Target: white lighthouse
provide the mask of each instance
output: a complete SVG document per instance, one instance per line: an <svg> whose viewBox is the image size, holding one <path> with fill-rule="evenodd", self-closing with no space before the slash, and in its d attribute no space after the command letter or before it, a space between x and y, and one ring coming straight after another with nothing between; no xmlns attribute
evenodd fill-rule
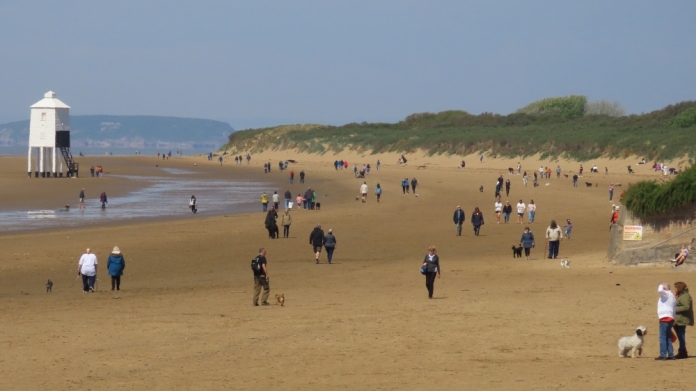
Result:
<svg viewBox="0 0 696 391"><path fill-rule="evenodd" d="M50 91L45 94L43 99L31 106L29 145L28 158L28 176L31 177L32 171L32 158L36 159L35 166L37 171L34 171L35 177L52 177L63 176L63 158L66 164L68 176L78 175L77 165L73 160L70 150L70 133L69 106L57 99L54 92ZM60 150L63 157L58 163L56 160L56 147ZM35 149L38 156L33 156ZM56 166L59 162L60 169Z"/></svg>

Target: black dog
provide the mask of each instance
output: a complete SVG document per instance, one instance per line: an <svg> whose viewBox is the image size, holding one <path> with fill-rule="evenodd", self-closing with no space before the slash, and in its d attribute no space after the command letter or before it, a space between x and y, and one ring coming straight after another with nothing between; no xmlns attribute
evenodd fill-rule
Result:
<svg viewBox="0 0 696 391"><path fill-rule="evenodd" d="M480 186L479 191L481 192L485 191L483 189L483 186Z"/></svg>
<svg viewBox="0 0 696 391"><path fill-rule="evenodd" d="M522 256L522 252L523 248L522 246L518 247L517 247L513 245L512 247L513 253L513 258L517 258L517 257L521 258Z"/></svg>
<svg viewBox="0 0 696 391"><path fill-rule="evenodd" d="M49 279L47 283L46 284L46 291L47 293L52 291L52 288L53 284L51 280Z"/></svg>
<svg viewBox="0 0 696 391"><path fill-rule="evenodd" d="M315 207L316 210L321 210L321 204L320 202L316 202Z"/></svg>
<svg viewBox="0 0 696 391"><path fill-rule="evenodd" d="M587 187L591 187L594 185L591 183L587 182L585 183Z"/></svg>

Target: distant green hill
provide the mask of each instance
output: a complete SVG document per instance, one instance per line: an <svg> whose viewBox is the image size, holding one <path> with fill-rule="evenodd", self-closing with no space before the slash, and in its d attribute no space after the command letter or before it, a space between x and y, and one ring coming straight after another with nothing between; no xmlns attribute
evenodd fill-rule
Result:
<svg viewBox="0 0 696 391"><path fill-rule="evenodd" d="M539 153L544 157L565 157L581 161L602 156L613 158L637 156L649 159L669 159L687 156L696 157L696 101L684 102L645 114L624 116L621 104L602 101L588 103L583 95L545 99L526 106L515 113L504 115L489 113L473 115L463 111L450 111L414 114L397 123L352 123L341 126L311 125L288 125L271 128L243 130L232 133L227 144L223 147L234 152L291 149L320 154L347 149L371 153L386 152L406 153L421 150L429 154L448 154L463 155L486 151L503 157L528 156Z"/></svg>
<svg viewBox="0 0 696 391"><path fill-rule="evenodd" d="M73 147L103 147L108 148L129 147L134 148L157 147L188 148L212 148L216 149L225 142L227 138L234 130L228 123L212 120L188 118L149 116L87 115L85 116L71 116L71 143ZM18 146L27 145L29 133L29 119L0 125L0 146Z"/></svg>

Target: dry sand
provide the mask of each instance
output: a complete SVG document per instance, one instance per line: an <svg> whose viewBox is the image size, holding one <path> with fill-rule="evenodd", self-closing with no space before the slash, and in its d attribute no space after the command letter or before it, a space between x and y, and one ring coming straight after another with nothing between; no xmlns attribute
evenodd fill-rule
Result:
<svg viewBox="0 0 696 391"><path fill-rule="evenodd" d="M696 286L692 273L659 266L648 268L614 266L605 262L610 212L607 189L610 182L627 182L658 176L642 166L631 178L624 171L634 160L596 161L601 170L609 165L611 175L589 174L580 179L600 186L573 188L568 178L542 180L541 188L523 187L521 177L505 173L517 160L467 158L467 169L454 169L460 158L415 157L404 167L395 164L398 155L381 155L382 171L375 171L376 156L352 154L316 156L279 152L253 156L252 166L217 165L199 157L167 161L174 167L194 167L210 178L275 178L279 192L287 189L286 173L278 173L277 160L291 158L300 161L292 169L307 171L306 186L317 187L322 211L294 211L290 239L268 240L260 212L237 215L40 232L0 234L0 389L134 389L401 390L442 389L603 390L683 387L696 379L688 360L655 363L657 354L656 285L681 280ZM81 187L95 186L96 179L26 179L22 158L5 158L0 166L1 201L4 207L59 205L72 202ZM539 244L528 261L512 258L511 245L518 243L523 226L495 224L492 189L499 173L513 181L509 201L534 199L538 206L537 222L531 225ZM252 307L253 279L248 263L261 245L268 250L272 294L285 293L286 306ZM571 270L560 268L558 261L544 259L542 238L549 221L571 218L575 226L572 239L561 244L561 256L571 258ZM307 236L316 222L333 229L338 241L334 264L315 265ZM89 245L100 259L99 293L83 295L79 281L74 283L79 255ZM346 172L335 172L328 162L338 158L372 165L367 204L354 201L362 182ZM437 245L443 271L435 286L435 300L429 300L419 268L428 245ZM640 323L649 327L642 359L617 358L617 338L631 334ZM112 246L120 245L127 263L121 291L111 293L104 265ZM486 221L478 238L466 224L461 237L455 237L451 214L459 203L469 218L474 205L482 208ZM151 173L155 158L94 158L109 171ZM98 187L113 186L111 198L129 189L130 183L105 176ZM401 194L400 179L418 177L418 197ZM541 164L556 168L556 162L522 159L523 168L530 173ZM384 188L381 204L375 202L373 191L377 181ZM272 174L264 175L260 165L269 158L274 164ZM43 292L46 279L55 281L53 294ZM559 162L565 170L576 169L579 163ZM295 180L293 195L306 189ZM687 345L696 343L689 328ZM430 162L425 170L415 166Z"/></svg>

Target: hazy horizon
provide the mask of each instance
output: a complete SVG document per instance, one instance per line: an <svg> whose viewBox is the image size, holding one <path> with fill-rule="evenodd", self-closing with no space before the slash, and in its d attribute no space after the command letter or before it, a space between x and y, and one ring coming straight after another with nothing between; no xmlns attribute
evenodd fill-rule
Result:
<svg viewBox="0 0 696 391"><path fill-rule="evenodd" d="M299 1L290 3L221 1L97 3L84 0L68 0L58 3L43 0L0 4L0 28L3 38L0 123L29 119L29 107L51 89L70 106L72 115L154 115L221 120L238 130L289 123L319 123L337 125L353 122L395 122L415 112L457 110L506 114L540 98L576 94L587 95L590 100L605 99L622 103L629 113L649 112L680 101L695 99L696 79L692 75L696 60L690 39L696 35L696 9L691 2L652 3L587 1L583 2L526 1L466 2L385 1L346 3Z"/></svg>

